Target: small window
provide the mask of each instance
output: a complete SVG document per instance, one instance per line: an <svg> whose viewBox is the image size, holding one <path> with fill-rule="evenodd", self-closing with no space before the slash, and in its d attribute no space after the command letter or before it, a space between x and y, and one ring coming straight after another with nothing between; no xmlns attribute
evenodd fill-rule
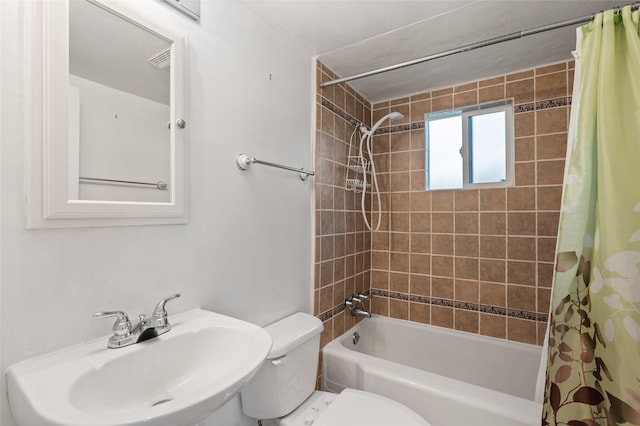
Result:
<svg viewBox="0 0 640 426"><path fill-rule="evenodd" d="M426 114L426 190L481 188L513 186L514 165L513 152L513 109L511 100L504 102L480 105L451 111Z"/></svg>

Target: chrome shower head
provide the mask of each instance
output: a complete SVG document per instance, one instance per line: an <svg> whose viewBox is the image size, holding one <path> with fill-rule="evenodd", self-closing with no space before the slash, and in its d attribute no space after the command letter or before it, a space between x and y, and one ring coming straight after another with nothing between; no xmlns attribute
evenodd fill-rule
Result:
<svg viewBox="0 0 640 426"><path fill-rule="evenodd" d="M392 120L398 120L403 118L404 117L402 113L396 112L391 112L383 117L375 123L373 127L366 133L370 136L374 134L383 122L387 120L387 119Z"/></svg>

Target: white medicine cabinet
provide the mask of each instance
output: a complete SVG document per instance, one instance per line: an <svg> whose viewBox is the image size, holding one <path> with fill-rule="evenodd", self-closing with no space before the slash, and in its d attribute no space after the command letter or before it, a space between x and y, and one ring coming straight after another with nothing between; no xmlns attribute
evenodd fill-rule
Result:
<svg viewBox="0 0 640 426"><path fill-rule="evenodd" d="M25 63L29 113L27 157L27 228L43 228L175 224L187 223L185 80L187 38L131 6L130 2L109 0L26 1L27 40L31 47Z"/></svg>

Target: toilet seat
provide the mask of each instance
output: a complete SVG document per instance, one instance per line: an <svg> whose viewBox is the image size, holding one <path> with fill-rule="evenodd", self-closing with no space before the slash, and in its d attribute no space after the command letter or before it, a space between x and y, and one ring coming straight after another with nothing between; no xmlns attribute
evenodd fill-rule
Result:
<svg viewBox="0 0 640 426"><path fill-rule="evenodd" d="M326 392L316 391L295 411L280 419L277 424L281 426L413 426L430 426L428 422L404 405L385 397L371 393L352 389L346 389L339 395Z"/></svg>

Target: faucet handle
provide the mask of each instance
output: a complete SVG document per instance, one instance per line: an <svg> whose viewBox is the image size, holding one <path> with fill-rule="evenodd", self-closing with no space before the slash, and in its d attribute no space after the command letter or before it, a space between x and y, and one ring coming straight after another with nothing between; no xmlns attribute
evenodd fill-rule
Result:
<svg viewBox="0 0 640 426"><path fill-rule="evenodd" d="M368 300L369 298L369 296L365 294L359 293L356 296L356 298L362 302Z"/></svg>
<svg viewBox="0 0 640 426"><path fill-rule="evenodd" d="M351 300L354 302L362 304L365 301L369 299L369 296L363 294L357 293L351 297Z"/></svg>
<svg viewBox="0 0 640 426"><path fill-rule="evenodd" d="M153 311L152 316L155 317L161 316L166 317L167 313L165 309L165 305L168 301L181 297L181 294L177 293L166 298L161 300L156 306Z"/></svg>
<svg viewBox="0 0 640 426"><path fill-rule="evenodd" d="M167 318L168 314L165 308L165 304L169 301L177 298L181 296L181 294L177 293L166 298L161 300L155 307L151 316L153 322L153 326L158 327L163 327L167 326Z"/></svg>
<svg viewBox="0 0 640 426"><path fill-rule="evenodd" d="M128 337L131 332L131 323L126 313L121 311L110 311L106 312L98 312L94 314L94 318L102 318L117 317L117 318L113 325L112 330L114 336L123 337Z"/></svg>

